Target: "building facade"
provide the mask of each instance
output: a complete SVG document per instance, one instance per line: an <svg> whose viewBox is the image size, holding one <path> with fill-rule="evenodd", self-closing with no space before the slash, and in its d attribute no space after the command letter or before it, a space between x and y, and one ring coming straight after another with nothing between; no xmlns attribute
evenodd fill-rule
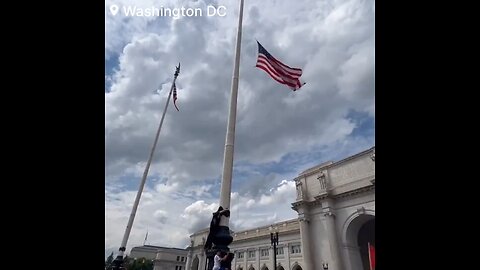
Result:
<svg viewBox="0 0 480 270"><path fill-rule="evenodd" d="M273 269L274 261L274 251L271 245L271 238L270 234L278 232L279 241L276 252L277 252L276 260L278 269L283 270L289 269L300 270L304 266L300 235L300 229L298 219L284 221L267 226L260 227L248 230L237 232L233 234L233 241L230 247L231 251L235 254L234 260L232 262L232 268L240 270L266 270Z"/></svg>
<svg viewBox="0 0 480 270"><path fill-rule="evenodd" d="M303 172L295 179L297 190L297 199L291 206L298 213L304 258L306 269L323 269L323 266L328 264L328 270L368 270L368 243L375 245L375 147L370 149L336 162L326 162Z"/></svg>
<svg viewBox="0 0 480 270"><path fill-rule="evenodd" d="M230 245L230 250L236 254L232 264L232 268L239 270L274 270L273 263L273 250L271 246L270 233L279 232L279 243L276 259L277 263L276 270L368 270L368 244L375 246L375 147L336 162L326 162L301 172L295 179L297 196L296 201L292 203L292 209L298 213L298 218L260 227L238 232L232 232L233 241ZM187 248L188 252L186 266L188 270L205 270L206 259L203 247L208 234L208 228L190 235L191 245Z"/></svg>
<svg viewBox="0 0 480 270"><path fill-rule="evenodd" d="M148 245L144 246L136 247L132 248L130 255L131 258L145 258L149 260L154 260L154 270L186 270L187 253L187 249L172 248Z"/></svg>

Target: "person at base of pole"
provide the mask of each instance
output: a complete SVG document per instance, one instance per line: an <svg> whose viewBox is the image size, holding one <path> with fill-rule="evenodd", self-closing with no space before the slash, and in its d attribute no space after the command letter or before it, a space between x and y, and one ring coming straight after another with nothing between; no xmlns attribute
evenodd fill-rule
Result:
<svg viewBox="0 0 480 270"><path fill-rule="evenodd" d="M231 270L231 263L234 257L234 254L229 252L230 253L225 253L221 255L224 255L224 260L221 261L220 265L221 265L220 269L223 270Z"/></svg>
<svg viewBox="0 0 480 270"><path fill-rule="evenodd" d="M225 270L221 268L221 262L226 260L227 258L227 256L221 256L223 255L221 251L217 251L216 255L214 257L214 265L212 269L213 270Z"/></svg>

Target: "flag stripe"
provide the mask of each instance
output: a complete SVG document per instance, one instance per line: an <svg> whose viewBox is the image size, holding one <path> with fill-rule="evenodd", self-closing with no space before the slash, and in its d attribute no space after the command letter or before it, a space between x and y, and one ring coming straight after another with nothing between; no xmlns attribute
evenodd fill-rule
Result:
<svg viewBox="0 0 480 270"><path fill-rule="evenodd" d="M258 61L263 60L269 63L280 75L289 77L293 79L296 79L300 77L299 75L295 73L291 73L282 67L278 65L275 61L269 61L269 59L263 55L261 54L259 54L257 62Z"/></svg>
<svg viewBox="0 0 480 270"><path fill-rule="evenodd" d="M299 78L301 77L302 73L302 69L297 68L293 68L285 64L278 60L274 57L257 41L258 47L258 53L256 67L265 71L270 77L276 81L289 87L294 91L302 87L305 83L301 82Z"/></svg>
<svg viewBox="0 0 480 270"><path fill-rule="evenodd" d="M270 71L272 73L286 81L293 83L297 83L295 82L299 79L289 76L280 74L277 69L276 69L267 61L261 58L260 58L256 65L262 65L268 67L268 68Z"/></svg>
<svg viewBox="0 0 480 270"><path fill-rule="evenodd" d="M260 60L257 65L257 67L264 67L263 70L267 72L270 76L279 82L283 84L286 84L291 87L295 88L295 86L300 84L298 79L294 79L290 77L284 76L279 75L276 70L267 62Z"/></svg>
<svg viewBox="0 0 480 270"><path fill-rule="evenodd" d="M266 71L273 79L283 84L287 84L289 86L294 87L297 85L297 81L293 81L282 77L277 75L275 72L270 69L268 65L260 64L256 66Z"/></svg>
<svg viewBox="0 0 480 270"><path fill-rule="evenodd" d="M269 74L270 74L273 79L282 84L286 84L287 86L295 88L295 84L291 84L282 80L283 79L276 77L278 76L272 76L268 70L268 68L264 66L257 65L256 67L257 67L265 71Z"/></svg>
<svg viewBox="0 0 480 270"><path fill-rule="evenodd" d="M289 83L291 82L286 81L282 78L277 76L273 73L272 74L266 65L257 65L257 67L263 70L268 74L275 80L282 84L284 84L288 86L293 90L295 90L299 88L300 87L296 87L296 85L299 85L299 82L293 83Z"/></svg>
<svg viewBox="0 0 480 270"><path fill-rule="evenodd" d="M291 77L297 79L295 78L299 78L301 74L299 76L298 73L292 73L285 69L281 66L275 61L271 59L267 59L269 58L262 54L259 54L258 59L263 59L269 62L277 71L283 75Z"/></svg>
<svg viewBox="0 0 480 270"><path fill-rule="evenodd" d="M370 270L375 270L375 247L368 242L368 252L369 258Z"/></svg>
<svg viewBox="0 0 480 270"><path fill-rule="evenodd" d="M287 71L294 74L298 74L296 75L300 76L302 75L302 70L298 68L292 68L284 64L275 58L273 58L273 60L284 68L284 69L289 70Z"/></svg>

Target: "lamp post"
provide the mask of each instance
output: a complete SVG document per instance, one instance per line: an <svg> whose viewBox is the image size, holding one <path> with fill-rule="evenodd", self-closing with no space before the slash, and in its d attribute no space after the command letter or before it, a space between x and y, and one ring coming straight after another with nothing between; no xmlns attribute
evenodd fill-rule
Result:
<svg viewBox="0 0 480 270"><path fill-rule="evenodd" d="M328 263L324 262L322 263L323 269L324 270L328 270Z"/></svg>
<svg viewBox="0 0 480 270"><path fill-rule="evenodd" d="M274 265L273 270L276 270L277 266L276 259L276 254L278 242L278 232L274 233L276 234L271 233L271 245L273 245L273 251Z"/></svg>

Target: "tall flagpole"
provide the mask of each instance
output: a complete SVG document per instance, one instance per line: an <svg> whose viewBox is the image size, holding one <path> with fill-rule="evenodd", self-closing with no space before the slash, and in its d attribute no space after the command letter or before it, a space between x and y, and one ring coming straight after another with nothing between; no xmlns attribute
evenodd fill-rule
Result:
<svg viewBox="0 0 480 270"><path fill-rule="evenodd" d="M123 258L126 248L127 243L131 230L136 213L143 190L154 153L159 137L168 106L176 80L179 74L180 70L180 62L174 74L174 78L171 87L161 119L151 151L149 158L146 165L140 185L139 189L137 193L133 207L126 228L118 255L114 261L114 269L123 269Z"/></svg>
<svg viewBox="0 0 480 270"><path fill-rule="evenodd" d="M240 0L240 4L237 33L234 66L231 89L228 124L227 128L224 153L223 168L220 197L220 206L224 209L230 209L231 189L234 151L235 129L236 121L237 101L239 78L240 53L241 49L242 26L244 1ZM229 228L229 217L222 215L219 224L219 229L214 241L217 250L229 251L228 245L233 241Z"/></svg>

